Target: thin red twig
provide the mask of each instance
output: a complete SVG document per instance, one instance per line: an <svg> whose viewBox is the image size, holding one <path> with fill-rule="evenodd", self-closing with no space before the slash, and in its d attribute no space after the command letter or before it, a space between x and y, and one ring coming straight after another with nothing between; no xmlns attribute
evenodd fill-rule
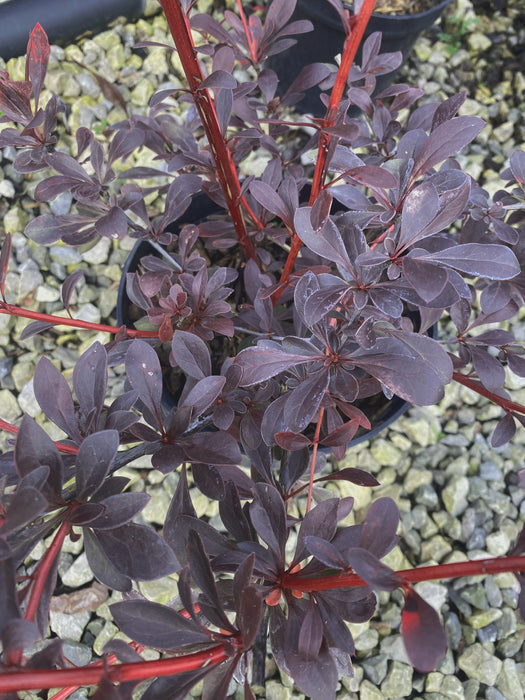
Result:
<svg viewBox="0 0 525 700"><path fill-rule="evenodd" d="M512 411L525 414L525 407L517 403L511 401L492 392L484 387L478 382L458 372L453 372L453 379L459 383L471 389L477 393L489 399L494 403L500 406L507 411Z"/></svg>

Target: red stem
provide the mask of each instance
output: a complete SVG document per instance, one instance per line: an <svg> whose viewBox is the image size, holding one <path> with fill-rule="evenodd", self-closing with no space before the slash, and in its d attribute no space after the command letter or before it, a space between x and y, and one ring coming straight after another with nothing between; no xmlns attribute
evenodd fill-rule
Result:
<svg viewBox="0 0 525 700"><path fill-rule="evenodd" d="M71 669L43 670L22 670L0 674L0 693L14 692L22 690L43 689L62 687L95 685L99 683L104 676L114 683L120 683L132 680L144 680L156 677L172 675L202 668L206 666L219 664L230 656L221 643L206 650L180 657L167 658L158 660L112 665L106 668L102 666L91 666Z"/></svg>
<svg viewBox="0 0 525 700"><path fill-rule="evenodd" d="M48 575L56 558L60 552L66 536L70 533L71 526L67 519L76 508L76 504L69 507L67 514L55 535L49 548L38 565L34 582L24 617L27 620L34 621L45 585L47 581Z"/></svg>
<svg viewBox="0 0 525 700"><path fill-rule="evenodd" d="M484 387L478 382L469 378L458 372L453 372L453 379L459 383L471 389L477 393L491 400L493 403L497 404L507 411L512 411L525 414L525 407L509 400L494 393Z"/></svg>
<svg viewBox="0 0 525 700"><path fill-rule="evenodd" d="M69 445L58 442L54 442L54 444L60 452L68 454L78 454L78 447L73 445ZM16 435L20 429L16 426L15 426L0 418L0 430L4 430L11 433Z"/></svg>
<svg viewBox="0 0 525 700"><path fill-rule="evenodd" d="M509 556L428 566L395 572L408 584L427 580L453 578L508 572L525 572L525 556ZM303 576L299 572L294 574L282 574L280 582L282 588L297 590L304 592L310 592L340 588L366 586L366 582L355 573L343 572L322 576L311 577Z"/></svg>
<svg viewBox="0 0 525 700"><path fill-rule="evenodd" d="M201 89L200 85L204 79L186 19L181 7L179 0L159 0L167 20L183 69L206 135L215 163L218 178L232 218L239 241L247 257L256 260L256 252L248 235L240 204L242 200L238 176L234 161L225 139L222 133L214 103L210 93L207 89Z"/></svg>
<svg viewBox="0 0 525 700"><path fill-rule="evenodd" d="M257 60L255 49L255 46L246 20L246 16L244 10L241 0L237 0L237 5L238 11L242 21L251 58L254 63L258 61Z"/></svg>
<svg viewBox="0 0 525 700"><path fill-rule="evenodd" d="M121 328L82 320L51 315L21 308L11 304L0 302L0 313L51 323L55 325L61 325L111 333L115 334L119 332ZM132 329L126 329L126 333L129 338L158 338L158 331L147 331Z"/></svg>
<svg viewBox="0 0 525 700"><path fill-rule="evenodd" d="M330 127L334 125L338 110L347 82L348 75L351 68L358 48L375 5L375 0L364 0L363 4L352 29L346 36L340 64L331 94L327 111L323 123L324 128ZM312 206L325 182L326 176L326 160L332 136L322 130L319 139L318 155L315 167L309 203ZM298 253L303 243L295 231L292 235L291 248L280 279L281 287L274 293L272 300L275 304L280 297L291 276Z"/></svg>

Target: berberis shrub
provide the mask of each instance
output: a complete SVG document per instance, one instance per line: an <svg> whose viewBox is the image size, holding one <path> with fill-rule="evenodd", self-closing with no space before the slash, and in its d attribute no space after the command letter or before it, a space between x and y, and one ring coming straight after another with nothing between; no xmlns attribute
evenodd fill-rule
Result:
<svg viewBox="0 0 525 700"><path fill-rule="evenodd" d="M341 459L357 431L371 429L370 399L398 397L419 405L435 405L453 380L491 399L503 410L491 442L496 447L511 439L525 412L504 390L506 370L525 377L524 347L497 324L515 320L525 297L523 266L525 152L515 151L502 177L508 187L491 198L453 158L481 132L483 120L458 114L466 94L417 107L422 91L401 83L373 96L377 76L397 68L400 54L380 54L380 36L365 41L361 66L352 62L374 4L364 0L352 17L339 0L330 0L348 34L339 66L307 65L284 94L264 60L294 43L293 35L314 29L308 21L291 21L295 0L274 0L265 12L224 11L224 21L194 11L192 0L160 0L187 80L187 88L167 87L153 96L146 114L131 114L116 87L97 74L104 96L126 109L126 119L97 134L82 126L76 132L76 156L57 148L57 128L68 129L64 105L56 96L40 103L51 48L39 24L29 38L24 81L0 74L1 146L16 147L15 169L39 180L34 195L41 208L25 232L37 244L87 245L101 237L142 239L150 244L126 279L126 298L137 325L113 327L73 319L68 309L81 271L72 272L61 287L67 317L48 315L10 304L4 292L12 241L7 233L0 256L1 312L29 319L23 339L57 324L112 333L106 347L97 341L78 359L70 385L47 356L39 360L34 376L34 394L45 416L65 433L57 443L27 414L18 427L2 421L0 427L15 434L13 450L1 457L0 626L2 649L0 692L11 698L21 689L63 688L54 698L65 698L78 686L98 685L95 698L179 699L202 679L204 698L225 698L233 678L244 687L244 698L254 698L250 684L263 685L267 631L274 661L310 698L334 698L339 677L352 675L354 644L347 622L364 623L375 613L376 591L402 590L405 600L401 629L409 658L418 671L432 671L446 652L446 637L437 612L411 587L415 581L507 571L525 571L523 532L508 556L393 572L381 560L397 543L398 510L391 498L376 499L362 522L348 525L354 499L337 497L323 486L337 479L373 488L378 481L361 469L345 468L319 477L320 445ZM114 623L130 640L107 643L103 660L76 668L64 657L62 639L46 636L62 544L80 536L94 577L123 598L109 607ZM146 454L160 473L178 471L178 484L161 531L134 521L149 500L147 494L133 491L118 470ZM135 583L177 574L179 597L167 606L149 600L136 590ZM316 120L292 112L305 90L320 85L327 116ZM217 500L220 519L199 518L190 496L187 473L206 498ZM126 390L107 403L108 366L125 363ZM72 193L75 213L51 214L45 204L64 192ZM255 154L266 163L260 176L247 175L244 165ZM447 322L448 338L437 338L431 330L440 318ZM45 543L43 557L29 569L29 553ZM141 657L146 647L162 652L157 661ZM360 118L348 116L349 106L360 108ZM167 409L166 388L177 394ZM149 152L149 165L136 164Z"/></svg>

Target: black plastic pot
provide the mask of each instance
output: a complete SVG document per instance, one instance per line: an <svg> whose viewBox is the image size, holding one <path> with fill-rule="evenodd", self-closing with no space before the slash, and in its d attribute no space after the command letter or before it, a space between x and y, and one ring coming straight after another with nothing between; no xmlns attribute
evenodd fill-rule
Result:
<svg viewBox="0 0 525 700"><path fill-rule="evenodd" d="M283 94L305 65L316 62L327 63L334 63L334 57L342 51L345 37L339 16L329 3L321 0L298 0L293 20L308 19L314 24L314 31L296 36L297 44L286 51L271 58L267 65L279 75L279 92ZM424 12L408 15L373 14L365 31L364 39L377 30L382 32L381 53L401 51L405 62L421 32L430 28L441 15L451 0L441 0L432 8ZM324 116L325 111L319 97L319 88L312 88L306 92L306 97L295 107L301 111L310 113L318 117ZM394 82L396 72L377 77L376 92L380 92ZM358 65L361 60L361 49L355 58Z"/></svg>
<svg viewBox="0 0 525 700"><path fill-rule="evenodd" d="M145 0L10 0L0 5L0 55L4 60L25 54L30 33L38 21L48 35L50 43L68 43L86 31L96 32L104 30L110 22L121 16L130 20L139 18L144 12Z"/></svg>
<svg viewBox="0 0 525 700"><path fill-rule="evenodd" d="M390 400L380 394L363 401L359 406L371 420L372 424L371 430L360 430L348 446L354 446L366 440L372 439L406 412L411 404L398 396L393 396ZM126 291L126 275L139 269L141 258L150 255L160 255L147 241L138 241L130 253L123 268L117 298L117 322L119 326L133 327L133 315L130 311L132 306ZM190 206L181 220L172 226L170 230L175 233L184 223L198 223L223 210L202 193L194 197ZM169 411L177 405L177 398L164 386L162 401L165 409ZM437 324L427 332L433 338L437 336Z"/></svg>

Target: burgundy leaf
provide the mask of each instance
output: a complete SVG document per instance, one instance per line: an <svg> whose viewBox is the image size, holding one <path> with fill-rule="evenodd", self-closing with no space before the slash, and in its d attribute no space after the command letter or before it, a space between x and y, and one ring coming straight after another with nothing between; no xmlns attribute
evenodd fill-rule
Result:
<svg viewBox="0 0 525 700"><path fill-rule="evenodd" d="M369 487L379 486L381 484L372 475L365 471L360 469L349 467L347 467L340 470L336 471L329 475L316 479L316 481L345 480L360 486Z"/></svg>
<svg viewBox="0 0 525 700"><path fill-rule="evenodd" d="M438 125L427 138L419 150L411 177L413 181L447 158L454 156L477 136L485 125L481 118L474 116L458 116Z"/></svg>
<svg viewBox="0 0 525 700"><path fill-rule="evenodd" d="M467 243L451 247L428 255L427 259L436 261L442 264L473 276L483 277L494 280L500 280L511 279L520 273L519 262L511 249L505 246L496 244Z"/></svg>
<svg viewBox="0 0 525 700"><path fill-rule="evenodd" d="M125 361L126 373L131 385L137 392L141 400L156 419L159 427L163 424L161 403L162 399L162 373L159 359L153 348L143 341L135 339L128 348Z"/></svg>
<svg viewBox="0 0 525 700"><path fill-rule="evenodd" d="M255 180L250 183L250 192L259 204L276 216L278 216L287 226L292 227L292 217L284 201L276 191L265 182L259 180Z"/></svg>
<svg viewBox="0 0 525 700"><path fill-rule="evenodd" d="M282 498L276 488L268 484L256 483L255 488L254 499L250 507L250 517L253 525L259 536L269 547L279 562L284 562L284 553L287 536L286 514Z"/></svg>
<svg viewBox="0 0 525 700"><path fill-rule="evenodd" d="M109 608L119 629L135 641L146 646L166 650L171 650L192 644L209 643L209 636L193 622L171 608L167 606L145 600L131 600L112 604Z"/></svg>
<svg viewBox="0 0 525 700"><path fill-rule="evenodd" d="M344 173L344 178L349 179L362 185L375 189L390 189L398 187L398 182L396 176L389 171L378 166L370 165L363 165L349 170Z"/></svg>
<svg viewBox="0 0 525 700"><path fill-rule="evenodd" d="M495 448L503 446L513 438L516 431L516 423L514 417L511 413L507 413L498 423L491 437L491 446Z"/></svg>
<svg viewBox="0 0 525 700"><path fill-rule="evenodd" d="M315 557L330 569L342 570L346 568L347 564L340 555L339 552L335 546L320 537L310 535L304 538L304 543L309 553Z"/></svg>
<svg viewBox="0 0 525 700"><path fill-rule="evenodd" d="M241 633L244 647L247 650L252 648L260 627L264 609L264 603L261 591L254 585L248 585L243 588L240 597L240 603L237 615L236 622Z"/></svg>
<svg viewBox="0 0 525 700"><path fill-rule="evenodd" d="M390 498L384 497L378 499L372 503L367 512L366 518L362 525L359 546L373 553L376 557L381 558L387 554L397 543L398 539L396 533L399 522L399 513L396 503Z"/></svg>
<svg viewBox="0 0 525 700"><path fill-rule="evenodd" d="M301 450L311 445L311 440L304 435L295 433L290 431L283 431L275 434L275 442L285 450L293 451L297 450Z"/></svg>
<svg viewBox="0 0 525 700"><path fill-rule="evenodd" d="M328 387L330 376L329 368L325 368L311 375L299 383L297 387L290 392L284 410L284 420L290 431L297 433L305 429L313 419L317 412Z"/></svg>
<svg viewBox="0 0 525 700"><path fill-rule="evenodd" d="M33 87L33 93L35 100L35 111L38 107L39 97L46 73L50 54L50 47L47 35L39 23L37 23L31 33L27 48L25 75L26 80L30 80Z"/></svg>
<svg viewBox="0 0 525 700"><path fill-rule="evenodd" d="M10 233L6 233L4 241L2 244L0 255L0 287L2 298L5 302L5 281L7 273L11 252L12 242L12 238Z"/></svg>
<svg viewBox="0 0 525 700"><path fill-rule="evenodd" d="M218 69L215 70L201 82L198 89L202 90L210 88L225 88L231 90L237 86L237 82L231 74L224 70Z"/></svg>
<svg viewBox="0 0 525 700"><path fill-rule="evenodd" d="M105 507L105 512L90 523L90 527L99 530L111 529L122 526L134 518L146 505L151 497L147 494L138 492L132 493L121 493L109 496L97 502Z"/></svg>
<svg viewBox="0 0 525 700"><path fill-rule="evenodd" d="M391 591L403 585L403 579L395 572L381 562L376 556L366 549L356 548L350 548L346 554L347 560L355 573L373 588L379 590Z"/></svg>
<svg viewBox="0 0 525 700"><path fill-rule="evenodd" d="M80 501L85 500L99 488L104 480L116 455L119 443L119 436L117 431L111 430L105 430L88 436L80 445L75 464L75 474L76 498Z"/></svg>
<svg viewBox="0 0 525 700"><path fill-rule="evenodd" d="M279 346L265 347L259 344L258 346L244 349L239 353L235 359L235 364L241 367L242 371L242 378L240 382L240 386L248 386L263 382L280 373L296 365L311 361L313 358L302 355L286 353Z"/></svg>
<svg viewBox="0 0 525 700"><path fill-rule="evenodd" d="M19 476L24 477L43 465L49 468L48 482L51 486L55 496L61 496L63 467L59 452L51 439L43 429L29 416L25 415L21 421L15 445L14 456L15 467Z"/></svg>
<svg viewBox="0 0 525 700"><path fill-rule="evenodd" d="M196 335L186 331L176 330L173 336L172 343L172 351L175 362L186 374L197 379L201 379L211 374L211 363L209 350L203 340Z"/></svg>
<svg viewBox="0 0 525 700"><path fill-rule="evenodd" d="M130 591L132 587L132 583L129 577L118 571L110 556L105 551L98 538L89 528L85 528L83 533L84 537L84 546L89 565L98 581L112 589L124 592Z"/></svg>
<svg viewBox="0 0 525 700"><path fill-rule="evenodd" d="M438 126L454 117L466 98L466 91L463 91L441 102L436 109L433 116L431 131L434 131Z"/></svg>
<svg viewBox="0 0 525 700"><path fill-rule="evenodd" d="M95 230L98 235L112 239L121 239L127 234L128 228L128 218L122 209L118 206L114 206L109 209L107 214L96 221L95 226Z"/></svg>
<svg viewBox="0 0 525 700"><path fill-rule="evenodd" d="M82 438L79 433L72 395L67 382L61 374L47 357L42 357L37 364L34 375L34 390L36 399L46 416L51 420L68 435L80 443Z"/></svg>
<svg viewBox="0 0 525 700"><path fill-rule="evenodd" d="M192 420L195 420L205 412L216 400L219 396L226 382L226 378L222 376L209 376L201 378L186 396L181 406L187 406L192 408Z"/></svg>
<svg viewBox="0 0 525 700"><path fill-rule="evenodd" d="M525 151L517 149L512 153L509 163L511 172L513 176L518 183L523 186L525 183Z"/></svg>
<svg viewBox="0 0 525 700"><path fill-rule="evenodd" d="M422 673L427 673L435 669L437 665L446 653L447 645L447 638L439 617L438 613L411 588L407 588L405 592L405 605L402 613L401 626L401 631L405 647L409 658L413 666Z"/></svg>
<svg viewBox="0 0 525 700"><path fill-rule="evenodd" d="M73 372L73 386L83 418L90 415L98 416L103 408L107 383L107 356L105 348L97 341L78 359Z"/></svg>
<svg viewBox="0 0 525 700"><path fill-rule="evenodd" d="M70 311L69 309L71 297L74 290L79 281L83 278L84 274L84 270L78 269L66 277L62 285L61 292L62 301L69 315Z"/></svg>
<svg viewBox="0 0 525 700"><path fill-rule="evenodd" d="M216 432L203 432L195 434L186 440L184 447L187 458L191 461L195 461L216 466L227 465L238 465L243 460L240 451L237 441L230 434L220 431Z"/></svg>
<svg viewBox="0 0 525 700"><path fill-rule="evenodd" d="M172 550L160 536L150 527L133 523L129 523L124 526L104 531L97 531L97 538L106 555L119 573L136 581L144 581L153 580L172 573L181 568Z"/></svg>

